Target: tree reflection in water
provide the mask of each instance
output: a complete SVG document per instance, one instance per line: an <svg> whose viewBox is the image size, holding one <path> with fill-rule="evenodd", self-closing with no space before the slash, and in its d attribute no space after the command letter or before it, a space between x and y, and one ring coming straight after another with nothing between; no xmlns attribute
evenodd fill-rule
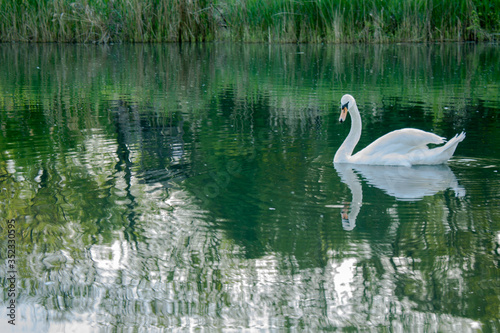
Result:
<svg viewBox="0 0 500 333"><path fill-rule="evenodd" d="M198 44L194 45L121 45L109 46L0 45L0 207L4 219L17 218L19 229L19 325L29 331L68 331L77 326L106 331L155 329L298 330L367 330L384 326L396 331L498 330L498 283L499 185L497 152L499 147L498 48L486 45L345 45L339 46ZM366 130L361 147L391 129L410 125L447 136L466 128L468 137L456 152L469 157L437 169L411 169L411 178L394 171L355 169L336 172L331 161L344 136L335 123L339 97L350 89L366 97L362 115ZM351 202L349 210L343 209L344 226L338 220L344 202ZM5 267L0 267L0 276L6 276Z"/></svg>

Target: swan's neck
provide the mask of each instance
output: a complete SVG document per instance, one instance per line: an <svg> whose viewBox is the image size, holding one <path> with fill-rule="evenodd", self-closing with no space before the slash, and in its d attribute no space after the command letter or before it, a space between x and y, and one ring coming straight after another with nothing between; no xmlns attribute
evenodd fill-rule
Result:
<svg viewBox="0 0 500 333"><path fill-rule="evenodd" d="M352 153L359 140L361 136L361 131L362 127L361 122L361 118L356 103L351 108L349 112L351 116L351 127L350 131L348 135L341 146L336 153L334 158L334 162L349 162L349 159L352 155Z"/></svg>
<svg viewBox="0 0 500 333"><path fill-rule="evenodd" d="M352 201L345 206L341 213L342 219L342 225L345 230L351 230L355 228L356 222L357 217L361 209L363 199L362 186L355 172L349 164L335 164L334 167L338 173L340 177L342 182L346 184L349 188L352 194Z"/></svg>

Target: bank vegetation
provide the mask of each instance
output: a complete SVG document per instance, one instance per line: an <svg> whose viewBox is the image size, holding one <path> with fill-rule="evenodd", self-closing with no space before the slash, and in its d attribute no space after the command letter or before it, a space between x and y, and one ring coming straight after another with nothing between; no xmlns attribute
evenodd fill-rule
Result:
<svg viewBox="0 0 500 333"><path fill-rule="evenodd" d="M483 41L500 39L500 1L478 0L350 0L128 0L24 0L20 1L0 0L0 42L58 42L81 43L232 41L283 43L421 42L438 41Z"/></svg>

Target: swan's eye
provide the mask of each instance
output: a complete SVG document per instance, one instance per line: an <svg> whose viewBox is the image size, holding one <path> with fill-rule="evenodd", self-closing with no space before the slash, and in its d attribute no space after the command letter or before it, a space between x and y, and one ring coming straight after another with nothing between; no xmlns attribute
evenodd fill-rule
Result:
<svg viewBox="0 0 500 333"><path fill-rule="evenodd" d="M342 105L341 109L343 110L344 108L348 108L349 100L348 102Z"/></svg>

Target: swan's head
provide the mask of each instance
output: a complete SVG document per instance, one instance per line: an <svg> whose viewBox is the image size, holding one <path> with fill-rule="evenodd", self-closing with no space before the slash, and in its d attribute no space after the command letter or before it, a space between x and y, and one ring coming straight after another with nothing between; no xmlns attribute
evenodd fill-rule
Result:
<svg viewBox="0 0 500 333"><path fill-rule="evenodd" d="M355 102L354 98L350 95L349 94L345 94L341 99L341 114L339 120L341 123L345 121L349 110L355 103Z"/></svg>

